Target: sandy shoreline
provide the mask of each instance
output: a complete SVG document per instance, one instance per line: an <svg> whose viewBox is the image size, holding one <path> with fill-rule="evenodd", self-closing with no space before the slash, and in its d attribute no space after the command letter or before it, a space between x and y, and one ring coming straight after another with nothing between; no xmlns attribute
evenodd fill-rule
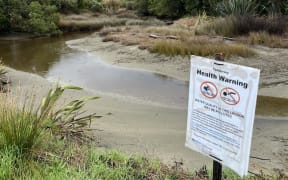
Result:
<svg viewBox="0 0 288 180"><path fill-rule="evenodd" d="M98 139L100 148L112 149L134 154L141 154L153 158L158 158L164 162L173 165L174 161L179 161L183 162L185 168L192 170L199 168L205 164L211 167L211 160L199 154L184 147L186 127L186 119L187 109L178 109L131 102L106 95L101 95L101 99L88 103L85 108L89 112L95 112L105 116L94 122L92 126L99 130L94 132ZM288 118L270 119L256 118L255 123L251 155L257 157L269 159L264 161L256 158L251 158L250 163L250 170L254 172L261 170L272 173L275 168L288 172L288 159L283 157L288 157L287 139L288 135ZM12 94L20 89L25 92L33 92L39 97L44 96L53 84L39 76L10 69L8 75L12 83L11 88ZM69 91L64 94L63 101L71 100L71 98L77 98L85 96L93 96L100 95L85 91Z"/></svg>

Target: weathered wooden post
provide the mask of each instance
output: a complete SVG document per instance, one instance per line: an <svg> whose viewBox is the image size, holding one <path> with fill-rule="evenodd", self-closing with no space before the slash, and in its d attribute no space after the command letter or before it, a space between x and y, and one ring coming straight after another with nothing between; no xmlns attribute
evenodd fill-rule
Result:
<svg viewBox="0 0 288 180"><path fill-rule="evenodd" d="M222 178L222 164L217 161L213 160L213 180L221 180ZM224 61L224 57L223 53L218 53L216 54L215 55L215 60L220 61Z"/></svg>

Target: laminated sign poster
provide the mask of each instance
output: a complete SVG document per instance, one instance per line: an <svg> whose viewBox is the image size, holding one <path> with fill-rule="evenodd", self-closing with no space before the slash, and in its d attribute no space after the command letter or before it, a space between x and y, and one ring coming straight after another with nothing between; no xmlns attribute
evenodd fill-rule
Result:
<svg viewBox="0 0 288 180"><path fill-rule="evenodd" d="M203 154L210 157L237 172L241 176L248 174L248 168L250 151L256 104L259 80L260 74L260 70L252 68L213 60L195 56L191 56L191 66L188 113L187 123L186 146Z"/></svg>

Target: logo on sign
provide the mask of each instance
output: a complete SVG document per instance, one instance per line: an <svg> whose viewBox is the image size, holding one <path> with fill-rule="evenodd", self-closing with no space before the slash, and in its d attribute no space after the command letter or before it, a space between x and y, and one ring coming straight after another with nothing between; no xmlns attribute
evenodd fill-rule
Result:
<svg viewBox="0 0 288 180"><path fill-rule="evenodd" d="M218 93L218 90L215 84L211 82L207 81L206 81L202 83L200 87L200 90L203 96L204 95L206 97L211 99L216 97Z"/></svg>
<svg viewBox="0 0 288 180"><path fill-rule="evenodd" d="M240 95L236 90L232 88L226 87L227 88L223 88L220 93L220 96L223 102L224 101L226 104L231 105L237 105L240 101Z"/></svg>

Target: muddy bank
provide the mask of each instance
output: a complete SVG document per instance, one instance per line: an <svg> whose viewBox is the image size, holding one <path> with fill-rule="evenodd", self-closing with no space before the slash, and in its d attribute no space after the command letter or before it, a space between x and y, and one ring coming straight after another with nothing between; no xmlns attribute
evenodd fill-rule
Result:
<svg viewBox="0 0 288 180"><path fill-rule="evenodd" d="M183 57L179 56L173 57L169 57L157 54L152 54L145 50L141 50L136 46L127 46L112 42L103 42L96 32L88 37L76 40L68 41L67 44L69 47L96 54L98 56L102 56L102 59L111 64L124 67L140 69L144 69L148 71L156 72L162 74L182 80L187 81L189 80L190 61L188 57ZM253 48L257 53L256 57L247 58L233 57L225 61L257 68L261 70L260 88L259 95L288 98L288 60L287 62L288 52L286 49L274 49L258 46ZM278 92L281 88L282 90Z"/></svg>
<svg viewBox="0 0 288 180"><path fill-rule="evenodd" d="M158 73L172 77L181 80L188 81L189 77L189 58L177 57L169 57L161 55L149 53L147 50L141 50L136 46L125 46L118 43L110 42L102 42L102 39L96 33L92 35L81 39L69 41L67 43L68 46L85 52L89 52L101 57L105 61L110 64L128 68L143 69L149 71Z"/></svg>

